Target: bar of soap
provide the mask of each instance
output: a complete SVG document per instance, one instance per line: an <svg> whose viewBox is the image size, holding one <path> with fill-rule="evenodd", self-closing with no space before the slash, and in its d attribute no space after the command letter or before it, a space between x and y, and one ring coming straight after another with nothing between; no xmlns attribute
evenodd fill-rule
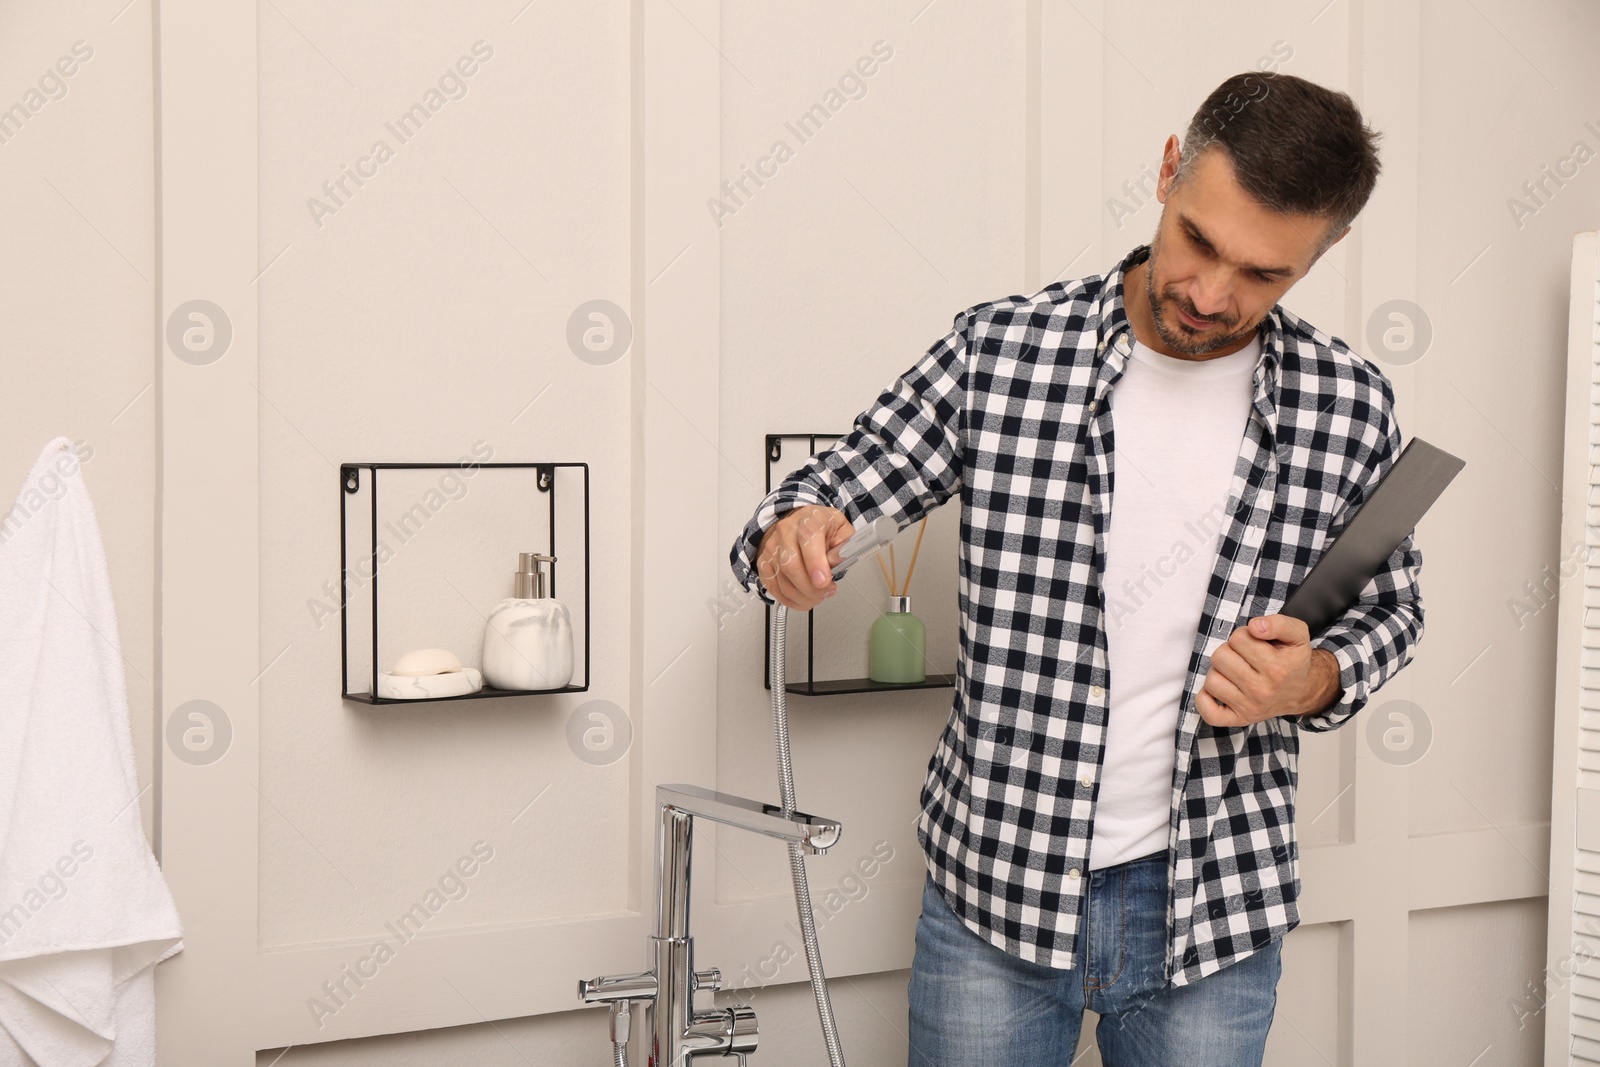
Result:
<svg viewBox="0 0 1600 1067"><path fill-rule="evenodd" d="M399 677L414 677L459 672L463 667L458 657L447 649L435 648L427 648L409 652L399 657L389 673Z"/></svg>
<svg viewBox="0 0 1600 1067"><path fill-rule="evenodd" d="M400 676L387 671L378 675L378 695L384 698L400 700L424 700L463 696L478 692L482 689L482 678L479 671L470 667L465 667L458 671L416 676Z"/></svg>

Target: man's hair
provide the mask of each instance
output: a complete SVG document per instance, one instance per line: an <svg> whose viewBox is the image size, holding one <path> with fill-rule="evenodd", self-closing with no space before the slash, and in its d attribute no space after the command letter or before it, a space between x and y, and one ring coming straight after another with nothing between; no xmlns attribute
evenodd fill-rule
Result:
<svg viewBox="0 0 1600 1067"><path fill-rule="evenodd" d="M1366 125L1350 96L1292 75L1253 71L1229 77L1210 94L1195 113L1185 134L1175 184L1184 178L1196 159L1212 148L1222 148L1232 164L1236 178L1249 195L1264 207L1283 213L1316 215L1330 220L1331 226L1317 253L1319 257L1363 208L1375 185L1380 168L1377 145L1380 134Z"/></svg>

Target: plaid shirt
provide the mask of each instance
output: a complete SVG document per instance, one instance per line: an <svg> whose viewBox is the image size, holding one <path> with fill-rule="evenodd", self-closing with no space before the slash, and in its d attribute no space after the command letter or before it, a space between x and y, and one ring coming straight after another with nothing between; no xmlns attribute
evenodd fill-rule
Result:
<svg viewBox="0 0 1600 1067"><path fill-rule="evenodd" d="M856 418L851 433L787 477L760 505L731 552L735 577L770 603L753 568L761 535L782 513L806 503L836 507L856 523L887 514L903 529L955 495L960 497L959 654L952 714L929 762L917 831L932 877L954 912L976 933L1012 955L1055 968L1071 968L1077 959L1110 687L1103 589L1106 527L1114 483L1112 397L1132 343L1121 290L1125 272L1149 255L1141 245L1110 272L973 307L956 316L952 330ZM1253 616L1275 613L1402 450L1390 381L1347 346L1276 306L1263 319L1251 412L1240 445L1217 555L1189 659L1176 736L1167 860L1169 875L1167 980L1182 986L1252 954L1298 924L1298 852L1294 820L1299 730L1330 731L1351 719L1383 683L1410 661L1423 630L1419 551L1408 536L1350 610L1311 642L1335 655L1343 692L1333 706L1305 718L1275 717L1247 727L1217 728L1202 721L1195 703L1216 649Z"/></svg>

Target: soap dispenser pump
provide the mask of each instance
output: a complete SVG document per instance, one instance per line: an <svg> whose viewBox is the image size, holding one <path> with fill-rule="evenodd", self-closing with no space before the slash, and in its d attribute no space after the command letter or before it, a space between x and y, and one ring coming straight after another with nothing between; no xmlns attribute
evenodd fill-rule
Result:
<svg viewBox="0 0 1600 1067"><path fill-rule="evenodd" d="M574 669L573 629L567 605L547 595L546 576L541 566L557 562L555 556L520 552L512 596L500 601L489 615L485 630L482 670L485 683L501 690L547 690L563 688L570 683Z"/></svg>

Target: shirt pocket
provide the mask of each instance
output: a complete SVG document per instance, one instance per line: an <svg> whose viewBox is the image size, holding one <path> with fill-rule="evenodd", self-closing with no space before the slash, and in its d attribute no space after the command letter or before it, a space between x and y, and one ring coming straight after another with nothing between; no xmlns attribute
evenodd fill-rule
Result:
<svg viewBox="0 0 1600 1067"><path fill-rule="evenodd" d="M1316 556L1330 543L1336 522L1345 510L1353 487L1346 473L1341 473L1345 465L1341 457L1334 455L1320 455L1315 458L1300 456L1285 462L1280 460L1280 479L1274 518L1289 535L1291 545L1309 547ZM1306 563L1306 569L1315 562L1314 558Z"/></svg>

